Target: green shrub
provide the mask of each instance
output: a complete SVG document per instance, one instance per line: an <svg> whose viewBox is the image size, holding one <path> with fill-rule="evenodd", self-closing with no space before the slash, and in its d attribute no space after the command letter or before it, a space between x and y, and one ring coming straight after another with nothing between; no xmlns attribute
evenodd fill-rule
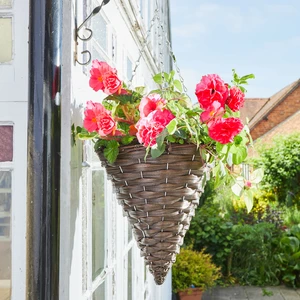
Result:
<svg viewBox="0 0 300 300"><path fill-rule="evenodd" d="M300 224L294 225L291 229L287 231L287 235L283 236L280 241L279 245L280 247L280 251L275 257L280 265L280 277L283 282L287 285L295 288L300 286Z"/></svg>
<svg viewBox="0 0 300 300"><path fill-rule="evenodd" d="M214 265L211 259L211 255L203 253L205 251L198 252L190 249L186 249L182 248L180 254L178 254L175 262L172 267L172 288L175 293L178 291L183 291L191 287L198 287L204 290L215 285L216 280L221 276L219 268Z"/></svg>
<svg viewBox="0 0 300 300"><path fill-rule="evenodd" d="M274 258L274 254L277 251L280 234L279 230L275 226L274 224L264 223L259 223L254 225L235 225L232 231L233 239L232 251L233 255L232 260L232 275L239 280L240 284L254 285L258 285L262 286L267 285L275 285L279 283L277 275L279 271L279 264Z"/></svg>
<svg viewBox="0 0 300 300"><path fill-rule="evenodd" d="M266 146L260 148L259 151L260 157L254 161L256 167L262 167L264 171L263 187L267 190L273 192L277 197L280 202L290 205L299 201L300 197L300 144L300 134L297 133L286 136L280 136L274 139L272 146L267 148Z"/></svg>
<svg viewBox="0 0 300 300"><path fill-rule="evenodd" d="M189 231L187 233L185 239L185 245L192 245L194 250L200 251L205 248L207 253L212 255L214 263L222 268L222 273L227 274L227 264L231 251L232 243L232 239L231 229L233 225L230 221L227 215L223 216L218 204L206 203L201 208L197 209L195 217L192 219Z"/></svg>
<svg viewBox="0 0 300 300"><path fill-rule="evenodd" d="M293 206L295 207L287 208L285 211L283 215L284 225L286 225L288 227L293 227L291 226L300 224L300 210L298 210L297 206Z"/></svg>

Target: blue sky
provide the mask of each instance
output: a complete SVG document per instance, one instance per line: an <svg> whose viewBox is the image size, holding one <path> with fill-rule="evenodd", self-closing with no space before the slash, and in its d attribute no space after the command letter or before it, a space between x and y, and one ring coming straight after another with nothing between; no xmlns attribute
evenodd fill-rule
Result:
<svg viewBox="0 0 300 300"><path fill-rule="evenodd" d="M205 0L170 0L173 50L190 95L194 99L195 86L203 75L213 73L219 74L227 82L231 81L233 67L239 75L252 73L257 77L249 82L247 97L269 97L287 85L300 78L300 0Z"/></svg>

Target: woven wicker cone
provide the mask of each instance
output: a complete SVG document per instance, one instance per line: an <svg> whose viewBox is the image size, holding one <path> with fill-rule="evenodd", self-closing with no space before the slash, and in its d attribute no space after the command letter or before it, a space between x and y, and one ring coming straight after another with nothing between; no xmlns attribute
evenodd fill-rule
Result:
<svg viewBox="0 0 300 300"><path fill-rule="evenodd" d="M195 145L183 145L171 144L166 152L158 158L154 159L149 156L145 163L145 148L140 145L121 146L118 158L114 164L108 164L101 151L97 152L99 157L114 185L118 201L122 205L124 213L132 226L134 235L145 261L154 277L156 284L162 284L169 270L174 262L182 244L185 235L199 202L199 198L203 190L203 164Z"/></svg>

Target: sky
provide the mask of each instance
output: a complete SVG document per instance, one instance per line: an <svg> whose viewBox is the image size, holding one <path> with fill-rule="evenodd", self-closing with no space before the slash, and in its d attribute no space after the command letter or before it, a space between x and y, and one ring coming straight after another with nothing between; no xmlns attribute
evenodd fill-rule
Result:
<svg viewBox="0 0 300 300"><path fill-rule="evenodd" d="M194 90L203 75L215 73L221 76L225 82L230 82L232 78L232 69L234 68L238 75L254 74L256 78L248 81L246 97L258 98L271 96L289 84L300 79L300 0L183 0L170 0L171 16L172 48L189 94L191 98L195 101Z"/></svg>

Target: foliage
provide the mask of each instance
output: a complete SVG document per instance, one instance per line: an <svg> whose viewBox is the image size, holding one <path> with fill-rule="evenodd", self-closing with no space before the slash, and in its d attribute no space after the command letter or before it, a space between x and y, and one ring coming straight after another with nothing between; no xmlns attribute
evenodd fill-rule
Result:
<svg viewBox="0 0 300 300"><path fill-rule="evenodd" d="M96 151L101 150L109 163L114 163L118 156L120 145L142 144L145 148L145 161L148 155L156 158L163 154L171 143L184 144L196 144L202 160L213 169L212 173L216 187L222 184L231 182L237 175L231 171L233 165L239 165L247 156L247 145L251 138L248 127L242 124L239 111L244 102L244 87L249 79L255 78L253 74L246 75L241 77L233 70L232 87L215 74L204 75L196 87L197 105L193 105L191 100L184 92L180 81L175 78L175 70L168 73L164 72L154 75L153 79L158 88L147 93L145 87L137 87L131 90L117 77L117 71L106 63L94 60L90 73L90 87L97 91L103 91L107 96L100 102L87 101L83 126L72 126L73 136L79 139L92 140ZM239 195L245 190L245 201L252 203L252 188L242 183L239 188Z"/></svg>
<svg viewBox="0 0 300 300"><path fill-rule="evenodd" d="M293 207L286 208L284 214L283 212L283 217L284 225L290 228L291 227L294 225L296 225L300 224L300 210L298 210L298 208L296 205Z"/></svg>
<svg viewBox="0 0 300 300"><path fill-rule="evenodd" d="M199 251L205 249L207 253L210 253L215 264L221 267L223 274L227 274L227 264L231 251L233 237L231 231L233 225L230 221L227 215L223 216L218 204L212 204L208 202L203 205L202 207L197 209L195 216L192 220L189 231L186 233L185 242L186 245L193 245L193 249Z"/></svg>
<svg viewBox="0 0 300 300"><path fill-rule="evenodd" d="M239 280L240 283L250 285L262 285L260 286L278 284L279 282L277 275L279 268L279 264L274 258L274 252L277 246L280 233L273 224L263 223L252 225L234 225L232 234L234 238L232 246L233 257L232 258L232 275Z"/></svg>
<svg viewBox="0 0 300 300"><path fill-rule="evenodd" d="M191 287L196 287L200 288L204 290L215 285L216 280L221 276L220 269L213 264L211 260L211 255L203 253L204 251L197 252L190 249L185 249L183 248L177 256L176 261L172 267L172 287L174 292L183 291Z"/></svg>
<svg viewBox="0 0 300 300"><path fill-rule="evenodd" d="M263 186L266 190L273 191L278 196L278 200L287 204L290 205L300 199L299 195L300 191L300 133L284 136L280 136L275 139L271 147L261 146L259 150L260 156L253 161L257 167L263 167L265 174L263 182Z"/></svg>
<svg viewBox="0 0 300 300"><path fill-rule="evenodd" d="M288 229L287 235L283 236L280 240L279 247L280 245L280 252L274 256L280 265L280 275L284 283L289 286L296 287L300 287L300 224L293 226L289 231Z"/></svg>

